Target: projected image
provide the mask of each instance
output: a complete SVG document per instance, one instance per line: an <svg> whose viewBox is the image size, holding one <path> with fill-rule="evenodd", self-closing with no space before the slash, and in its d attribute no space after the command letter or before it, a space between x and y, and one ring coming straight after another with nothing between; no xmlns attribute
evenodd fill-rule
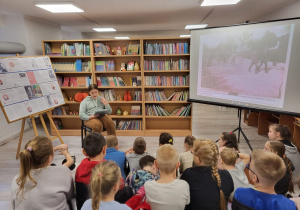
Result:
<svg viewBox="0 0 300 210"><path fill-rule="evenodd" d="M276 26L258 28L222 33L203 35L200 36L200 44L197 94L200 95L236 101L247 102L257 104L268 105L282 108L284 99L289 62L292 38L294 28L294 24L288 24Z"/></svg>

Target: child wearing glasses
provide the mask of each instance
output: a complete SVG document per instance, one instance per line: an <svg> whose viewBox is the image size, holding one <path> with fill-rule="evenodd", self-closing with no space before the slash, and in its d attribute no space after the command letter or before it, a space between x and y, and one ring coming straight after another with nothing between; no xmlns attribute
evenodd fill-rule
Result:
<svg viewBox="0 0 300 210"><path fill-rule="evenodd" d="M263 210L267 209L274 210L286 210L284 209L295 210L296 208L295 203L282 195L277 195L274 188L275 184L283 177L286 172L286 167L283 160L277 155L273 153L259 149L252 151L250 163L246 166L249 170L249 178L253 181L255 188L238 188L235 192L232 207L233 210L242 209L248 209Z"/></svg>
<svg viewBox="0 0 300 210"><path fill-rule="evenodd" d="M250 161L250 156L246 154L241 153L237 153L237 152L229 148L225 148L220 154L221 161L221 165L223 168L229 172L233 180L234 186L234 191L232 192L230 196L230 200L232 201L235 190L240 187L244 187L246 188L253 187L249 182L244 170L246 166ZM237 157L241 159L241 161L236 164Z"/></svg>

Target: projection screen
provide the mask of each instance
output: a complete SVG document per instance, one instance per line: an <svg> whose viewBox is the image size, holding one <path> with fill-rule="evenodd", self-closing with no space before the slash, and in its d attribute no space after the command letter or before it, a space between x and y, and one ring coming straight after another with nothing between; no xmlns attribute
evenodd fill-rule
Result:
<svg viewBox="0 0 300 210"><path fill-rule="evenodd" d="M232 107L271 111L273 112L299 115L300 109L300 19L294 19L282 20L260 23L256 23L196 30L191 30L191 48L190 61L191 65L190 76L190 97L189 101Z"/></svg>

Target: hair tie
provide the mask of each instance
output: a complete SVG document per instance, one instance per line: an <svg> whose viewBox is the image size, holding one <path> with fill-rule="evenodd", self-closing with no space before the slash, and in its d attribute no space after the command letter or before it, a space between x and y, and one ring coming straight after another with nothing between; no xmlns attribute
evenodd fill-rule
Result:
<svg viewBox="0 0 300 210"><path fill-rule="evenodd" d="M171 139L167 142L172 143L172 139Z"/></svg>
<svg viewBox="0 0 300 210"><path fill-rule="evenodd" d="M230 134L231 135L234 133L231 131Z"/></svg>
<svg viewBox="0 0 300 210"><path fill-rule="evenodd" d="M102 173L97 174L101 177L102 177Z"/></svg>
<svg viewBox="0 0 300 210"><path fill-rule="evenodd" d="M27 147L27 150L31 152L32 151L32 147Z"/></svg>

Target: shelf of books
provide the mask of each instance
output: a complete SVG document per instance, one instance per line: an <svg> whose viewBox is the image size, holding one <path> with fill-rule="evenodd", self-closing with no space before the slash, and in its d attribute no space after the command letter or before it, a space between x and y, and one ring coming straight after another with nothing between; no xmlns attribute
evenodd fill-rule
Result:
<svg viewBox="0 0 300 210"><path fill-rule="evenodd" d="M163 132L169 132L175 136L184 136L192 133L191 103L187 102L189 87L189 38L169 38L167 39L141 39L119 40L49 40L43 41L43 52L50 57L66 102L64 106L59 107L52 112L52 117L61 135L80 135L81 121L78 114L80 103L74 100L76 93L87 93L89 84L97 84L100 94L108 100L113 111L110 116L116 125L117 135L140 136L156 136ZM55 129L51 128L52 134Z"/></svg>
<svg viewBox="0 0 300 210"><path fill-rule="evenodd" d="M190 135L192 132L191 103L187 102L189 89L189 70L190 58L189 51L190 39L181 38L167 39L143 39L143 76L144 80L143 82L145 101L144 100L145 120L144 134L147 136L157 136L163 131L168 132L175 136L181 136Z"/></svg>

